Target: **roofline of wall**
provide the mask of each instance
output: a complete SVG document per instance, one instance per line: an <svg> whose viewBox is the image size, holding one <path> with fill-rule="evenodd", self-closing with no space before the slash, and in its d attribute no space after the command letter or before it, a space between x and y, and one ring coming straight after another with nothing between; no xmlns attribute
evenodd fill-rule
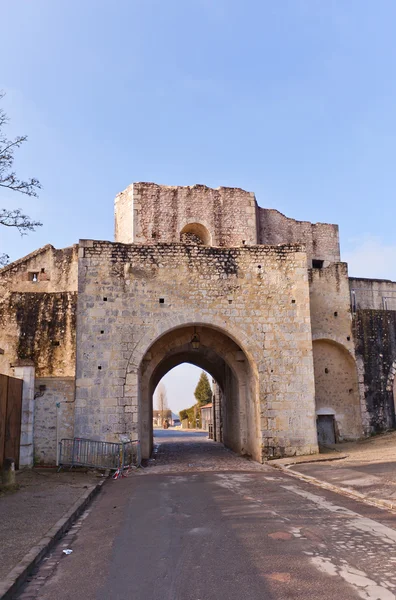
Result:
<svg viewBox="0 0 396 600"><path fill-rule="evenodd" d="M312 226L319 225L327 225L338 228L338 224L323 222L318 222L314 223L306 220L299 220L289 217L277 209L260 206L254 193L239 187L225 186L219 186L215 188L201 184L197 184L186 186L176 186L160 184L153 182L133 182L122 191L117 194L116 198L128 191L135 186L153 186L157 188L169 189L169 190L201 188L207 190L219 191L224 190L236 190L234 191L250 195L256 202L257 209L271 211L277 213L283 217L296 223L305 223Z"/></svg>
<svg viewBox="0 0 396 600"><path fill-rule="evenodd" d="M62 250L66 250L70 248L78 247L78 244L74 244L71 246L59 249L55 248L52 244L46 244L46 245L19 259L10 263L4 267L0 269L0 275L14 268L19 265L24 263L40 254L48 251L49 250L55 250L53 251Z"/></svg>
<svg viewBox="0 0 396 600"><path fill-rule="evenodd" d="M322 225L334 227L338 230L339 228L338 224L331 223L325 222L318 222L314 223L310 221L304 220L298 220L288 216L283 213L277 209L265 207L263 207L258 204L257 205L260 210L261 210L273 212L277 213L286 219L295 223L311 225L311 226Z"/></svg>
<svg viewBox="0 0 396 600"><path fill-rule="evenodd" d="M177 185L170 185L160 184L153 182L147 182L140 181L136 182L133 182L129 185L122 191L117 194L117 196L123 193L131 188L131 186L139 186L137 185L146 186L152 186L158 188L173 190L180 189L190 189L199 188L207 190L219 191L224 189L225 190L233 190L244 193L250 195L255 198L254 192L251 192L238 187L226 186L220 186L213 188L204 184L196 184L183 186Z"/></svg>
<svg viewBox="0 0 396 600"><path fill-rule="evenodd" d="M396 284L396 281L385 279L370 278L358 277L349 277L349 280L352 281L361 281L372 282L385 283L389 283Z"/></svg>
<svg viewBox="0 0 396 600"><path fill-rule="evenodd" d="M269 248L275 250L286 248L296 252L302 252L306 253L306 245L303 243L289 243L274 244L250 244L234 246L220 246L198 245L197 248L210 251L211 250L227 251L228 250L242 250L258 248ZM164 246L168 247L173 246L185 247L187 244L180 242L155 242L151 243L145 242L141 242L125 243L106 240L80 239L78 246L81 248L87 247L88 248L93 247L95 243L116 245L123 246L128 246L145 247L150 248ZM188 247L194 247L193 245Z"/></svg>

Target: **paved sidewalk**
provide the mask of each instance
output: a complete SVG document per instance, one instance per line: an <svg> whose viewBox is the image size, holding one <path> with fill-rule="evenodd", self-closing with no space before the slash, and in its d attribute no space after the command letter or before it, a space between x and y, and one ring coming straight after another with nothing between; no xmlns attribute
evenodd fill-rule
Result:
<svg viewBox="0 0 396 600"><path fill-rule="evenodd" d="M296 457L292 459L284 459L270 462L274 466L278 465L292 472L300 473L345 490L361 494L368 500L383 500L390 502L396 506L396 432L388 433L357 442L339 444L327 452L309 457ZM336 447L337 452L333 452Z"/></svg>
<svg viewBox="0 0 396 600"><path fill-rule="evenodd" d="M7 575L17 564L46 534L55 524L71 507L93 484L97 484L100 480L97 476L91 473L63 471L57 474L56 469L25 470L17 473L17 481L19 488L16 492L4 493L0 492L0 581L4 579Z"/></svg>

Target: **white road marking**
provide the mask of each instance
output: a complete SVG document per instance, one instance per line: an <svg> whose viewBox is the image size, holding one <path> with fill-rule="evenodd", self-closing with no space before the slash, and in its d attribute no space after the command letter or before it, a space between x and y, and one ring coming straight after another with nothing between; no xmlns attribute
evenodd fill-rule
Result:
<svg viewBox="0 0 396 600"><path fill-rule="evenodd" d="M337 561L333 558L318 555L310 558L311 563L319 570L331 576L338 576L351 585L363 600L396 600L396 595L390 590L395 590L395 585L387 581L377 582L369 578L365 572L350 565L343 559ZM381 542L392 546L396 546L396 530L393 529L371 519L363 517L355 512L335 504L318 495L306 491L294 485L287 485L283 488L312 502L322 509L351 519L343 519L342 526L344 531L350 529L368 534L381 540ZM339 543L340 548L346 548L345 544ZM303 554L309 555L308 551Z"/></svg>
<svg viewBox="0 0 396 600"><path fill-rule="evenodd" d="M310 559L312 564L319 570L331 576L339 576L353 587L362 599L367 600L396 600L396 596L388 589L382 585L379 585L374 581L367 577L365 573L352 567L345 563L340 567L333 563L330 558L317 556Z"/></svg>
<svg viewBox="0 0 396 600"><path fill-rule="evenodd" d="M363 531L381 539L385 543L391 545L396 544L396 530L390 528L380 523L368 518L363 517L355 512L335 504L319 496L292 485L288 485L286 486L282 486L283 488L307 499L314 503L321 508L328 511L339 514L352 517L351 521L346 521L344 527L347 527Z"/></svg>

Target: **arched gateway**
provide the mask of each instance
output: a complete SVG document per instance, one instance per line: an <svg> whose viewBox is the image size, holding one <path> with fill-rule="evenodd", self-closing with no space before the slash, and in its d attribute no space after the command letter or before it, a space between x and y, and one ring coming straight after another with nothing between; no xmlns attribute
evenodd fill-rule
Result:
<svg viewBox="0 0 396 600"><path fill-rule="evenodd" d="M226 446L239 453L249 455L260 461L260 448L258 396L257 391L258 384L257 371L241 348L229 335L211 326L199 325L187 325L168 331L155 341L142 359L138 375L140 422L140 434L143 456L149 456L152 448L152 396L157 385L163 376L174 367L184 362L190 363L208 371L216 382L220 390L221 401L214 406L215 418L221 425L221 440Z"/></svg>
<svg viewBox="0 0 396 600"><path fill-rule="evenodd" d="M174 366L187 361L206 369L216 380L221 391L221 414L224 443L237 452L250 455L257 461L287 455L317 452L317 440L315 422L314 383L306 255L299 245L219 247L178 243L124 244L88 240L80 242L79 289L77 308L77 358L75 436L117 441L122 435L141 440L143 456L149 457L152 443L152 394L161 377Z"/></svg>

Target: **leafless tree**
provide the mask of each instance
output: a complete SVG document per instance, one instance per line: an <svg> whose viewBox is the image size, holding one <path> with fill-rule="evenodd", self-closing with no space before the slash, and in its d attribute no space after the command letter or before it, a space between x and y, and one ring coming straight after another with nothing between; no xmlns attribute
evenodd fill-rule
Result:
<svg viewBox="0 0 396 600"><path fill-rule="evenodd" d="M170 412L168 404L166 389L164 384L160 383L156 389L155 398L156 406L160 413L162 422L165 418L169 418L169 414Z"/></svg>
<svg viewBox="0 0 396 600"><path fill-rule="evenodd" d="M37 197L37 190L41 189L41 184L35 177L27 180L19 179L13 169L14 157L14 152L27 140L27 136L18 136L11 141L4 132L4 128L8 122L8 118L4 110L0 108L0 187L27 195L31 197ZM28 231L33 231L43 223L34 221L20 209L10 209L2 208L0 211L0 225L16 228L21 235L26 235ZM0 254L0 266L7 264L9 256L5 254ZM4 93L0 92L0 100L4 97Z"/></svg>

